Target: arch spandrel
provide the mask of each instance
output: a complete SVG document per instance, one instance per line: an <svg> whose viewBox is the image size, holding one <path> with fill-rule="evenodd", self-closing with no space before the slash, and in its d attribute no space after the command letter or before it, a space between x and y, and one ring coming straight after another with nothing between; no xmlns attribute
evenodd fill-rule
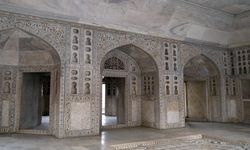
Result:
<svg viewBox="0 0 250 150"><path fill-rule="evenodd" d="M21 18L17 18L13 16L4 16L0 17L0 31L4 30L17 29L18 29L33 35L41 39L47 43L55 49L60 57L61 61L61 63L64 62L66 39L65 38L66 31L66 27L59 24L51 23L45 23L37 21L26 20Z"/></svg>

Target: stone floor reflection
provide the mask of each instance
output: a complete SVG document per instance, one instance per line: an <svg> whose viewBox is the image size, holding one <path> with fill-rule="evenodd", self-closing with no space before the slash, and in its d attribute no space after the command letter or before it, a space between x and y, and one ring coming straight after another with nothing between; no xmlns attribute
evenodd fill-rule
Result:
<svg viewBox="0 0 250 150"><path fill-rule="evenodd" d="M165 140L187 136L191 136L199 134L205 135L211 137L221 138L225 138L231 141L235 141L250 142L250 125L244 124L215 123L195 122L188 122L185 128L162 130L160 130L142 127L105 130L102 131L100 136L84 137L74 138L58 139L52 136L33 135L15 134L0 134L0 150L39 150L98 150L111 150L113 145L117 145L122 144L138 142L143 142L159 140ZM192 144L185 143L188 147L192 149ZM184 142L181 144L185 144Z"/></svg>

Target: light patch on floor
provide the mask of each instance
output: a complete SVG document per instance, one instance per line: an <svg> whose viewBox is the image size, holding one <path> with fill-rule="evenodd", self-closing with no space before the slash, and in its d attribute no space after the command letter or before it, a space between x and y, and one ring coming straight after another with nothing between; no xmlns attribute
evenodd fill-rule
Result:
<svg viewBox="0 0 250 150"><path fill-rule="evenodd" d="M102 126L116 125L117 123L117 117L115 116L110 116L102 115Z"/></svg>
<svg viewBox="0 0 250 150"><path fill-rule="evenodd" d="M42 116L42 120L40 125L32 129L37 130L48 130L49 128L49 116Z"/></svg>

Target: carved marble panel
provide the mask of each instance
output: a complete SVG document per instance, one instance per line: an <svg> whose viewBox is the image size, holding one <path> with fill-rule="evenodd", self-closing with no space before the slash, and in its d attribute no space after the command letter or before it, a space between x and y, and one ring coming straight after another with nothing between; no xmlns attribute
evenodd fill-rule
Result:
<svg viewBox="0 0 250 150"><path fill-rule="evenodd" d="M9 114L10 105L9 101L4 100L3 102L2 100L1 116L2 120L1 121L1 126L4 127L8 127L9 126L10 112Z"/></svg>
<svg viewBox="0 0 250 150"><path fill-rule="evenodd" d="M91 70L88 70L84 71L84 87L83 85L84 89L84 95L91 95L92 93L92 71Z"/></svg>
<svg viewBox="0 0 250 150"><path fill-rule="evenodd" d="M75 27L72 27L71 30L71 43L70 41L71 45L71 63L75 64L79 64L80 60L79 61L80 56L79 58L80 41L80 29Z"/></svg>
<svg viewBox="0 0 250 150"><path fill-rule="evenodd" d="M79 93L79 70L77 69L71 69L71 73L70 71L71 76L70 81L71 79L71 94L73 94L74 95Z"/></svg>
<svg viewBox="0 0 250 150"><path fill-rule="evenodd" d="M228 114L229 118L237 118L237 105L236 100L231 99L231 100L228 101L227 107L229 110L228 109Z"/></svg>
<svg viewBox="0 0 250 150"><path fill-rule="evenodd" d="M132 112L132 121L134 122L138 121L138 120L139 115L138 117L139 110L138 109L139 105L138 107L138 102L136 101L132 101L132 110L131 108Z"/></svg>
<svg viewBox="0 0 250 150"><path fill-rule="evenodd" d="M240 49L236 51L236 65L238 69L237 68L237 73L241 75L245 74L249 74L250 72L250 49L248 50L244 49Z"/></svg>
<svg viewBox="0 0 250 150"><path fill-rule="evenodd" d="M179 87L178 76L173 76L173 94L175 95L179 95Z"/></svg>
<svg viewBox="0 0 250 150"><path fill-rule="evenodd" d="M216 77L211 77L209 81L210 82L209 87L210 85L210 96L217 96L219 94L218 91L218 85L217 87L218 82Z"/></svg>
<svg viewBox="0 0 250 150"><path fill-rule="evenodd" d="M151 123L155 122L155 118L154 107L154 101L142 101L142 122Z"/></svg>
<svg viewBox="0 0 250 150"><path fill-rule="evenodd" d="M178 114L180 114L179 109L178 102L174 101L170 102L169 102L167 106L167 123L171 123L170 124L174 123L178 123L180 121L179 118L180 115Z"/></svg>
<svg viewBox="0 0 250 150"><path fill-rule="evenodd" d="M169 71L170 69L170 61L171 61L169 57L170 57L170 51L169 53L170 49L169 46L170 46L169 42L165 42L164 45L164 51L165 61L164 62L165 66L165 70Z"/></svg>
<svg viewBox="0 0 250 150"><path fill-rule="evenodd" d="M227 51L225 51L223 55L224 67L224 74L226 75L230 75L231 74L230 71L231 73L230 65L230 61L229 52Z"/></svg>
<svg viewBox="0 0 250 150"><path fill-rule="evenodd" d="M84 103L78 102L73 102L71 103L70 116L70 120L71 126L70 124L71 130L79 130L90 129L91 127L91 106L89 102L82 102Z"/></svg>
<svg viewBox="0 0 250 150"><path fill-rule="evenodd" d="M93 60L92 55L93 41L92 37L93 39L93 31L88 29L84 30L84 50L85 48L84 55L84 63L87 65L92 65L92 58Z"/></svg>
<svg viewBox="0 0 250 150"><path fill-rule="evenodd" d="M250 123L250 101L244 101L243 104L243 111L244 109L243 114L243 118L244 122L249 123Z"/></svg>
<svg viewBox="0 0 250 150"><path fill-rule="evenodd" d="M171 44L172 48L171 46L172 50L172 63L173 71L176 72L178 71L178 45L175 43L173 43Z"/></svg>
<svg viewBox="0 0 250 150"><path fill-rule="evenodd" d="M172 91L171 93L172 90L171 89L171 81L170 76L165 76L165 94L167 95L171 95Z"/></svg>
<svg viewBox="0 0 250 150"><path fill-rule="evenodd" d="M155 93L155 77L151 75L143 75L142 79L143 77L143 92L144 90L143 94L146 95L154 95Z"/></svg>
<svg viewBox="0 0 250 150"><path fill-rule="evenodd" d="M6 94L11 94L12 92L12 80L13 80L12 76L12 72L10 70L6 70L4 71L3 80L3 86L2 84L3 90L2 88L3 91L2 92Z"/></svg>
<svg viewBox="0 0 250 150"><path fill-rule="evenodd" d="M137 87L138 89L137 81L137 77L136 76L132 76L131 78L130 85L131 86L130 89L131 89L130 94L133 95L137 95L138 93Z"/></svg>
<svg viewBox="0 0 250 150"><path fill-rule="evenodd" d="M231 96L236 96L238 92L237 91L237 84L235 79L231 78L227 78L226 77L225 82L226 95Z"/></svg>

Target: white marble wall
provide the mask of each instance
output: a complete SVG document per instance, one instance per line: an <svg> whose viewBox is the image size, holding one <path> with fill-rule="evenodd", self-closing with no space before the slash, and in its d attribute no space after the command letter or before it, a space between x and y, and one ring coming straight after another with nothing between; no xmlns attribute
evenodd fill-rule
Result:
<svg viewBox="0 0 250 150"><path fill-rule="evenodd" d="M164 129L182 127L185 125L184 112L184 99L183 70L186 63L192 58L200 55L204 55L216 65L220 75L217 81L219 94L211 98L212 102L211 116L215 118L210 120L221 121L228 121L228 116L234 116L234 111L228 113L229 109L227 107L234 107L233 103L228 104L224 89L225 70L224 63L224 52L230 50L213 45L203 45L195 43L188 43L166 38L154 37L146 35L89 26L82 24L77 24L65 22L58 20L50 20L42 18L37 19L29 16L7 13L0 16L0 30L12 29L16 27L20 28L26 32L33 34L46 42L53 47L51 54L56 53L61 62L60 83L54 86L61 90L58 92L53 105L54 110L52 115L55 120L52 128L57 132L50 132L58 137L97 135L100 130L100 110L101 96L102 72L101 68L102 62L109 52L117 48L128 45L127 49L120 50L133 57L137 62L144 64L139 66L148 71L153 69L153 73L136 74L138 79L144 75L150 77L151 83L146 82L147 86L151 85L146 92L148 95L141 96L145 90L138 90L138 94L139 98L131 94L131 100L129 104L128 114L132 122L135 121L151 127ZM14 120L18 121L18 113L19 103L15 103L16 97L11 97L11 95L7 95L0 90L1 114L1 125L8 126L0 129L1 132L14 132L18 131L18 125L14 124ZM79 50L72 50L73 41L71 34L74 28L80 29L77 33ZM40 67L29 66L24 69L27 72L35 70L39 72L48 69L48 66ZM71 53L77 51L77 61L72 61ZM222 28L228 25L217 25L211 24L211 27ZM9 106L9 114L2 112L7 112L8 104L4 101L11 99ZM13 79L13 91L18 90L15 82ZM169 85L170 93L166 92L166 85ZM143 86L143 83L138 80L138 87ZM197 33L197 38L202 40L202 36ZM76 82L78 86L72 86L72 82ZM169 68L167 69L165 62L168 62ZM86 42L87 38L91 38L90 42ZM183 13L185 14L185 10L179 9ZM0 74L3 78L4 70ZM128 89L127 92L133 92L133 90ZM12 69L17 72L17 67ZM241 77L247 78L249 76L246 75ZM166 49L170 52L166 55ZM127 84L131 84L129 78ZM53 59L58 58L51 55ZM0 86L3 90L3 83ZM9 117L9 124L6 123ZM76 74L73 70L78 70ZM227 22L227 19L221 21ZM130 69L130 63L127 68ZM240 96L239 90L237 96ZM4 32L0 34L6 35ZM140 54L140 50L144 52ZM131 111L135 108L139 109ZM84 55L89 53L89 56ZM3 66L8 69L8 66ZM32 18L31 20L26 18ZM142 112L140 116L139 112Z"/></svg>

